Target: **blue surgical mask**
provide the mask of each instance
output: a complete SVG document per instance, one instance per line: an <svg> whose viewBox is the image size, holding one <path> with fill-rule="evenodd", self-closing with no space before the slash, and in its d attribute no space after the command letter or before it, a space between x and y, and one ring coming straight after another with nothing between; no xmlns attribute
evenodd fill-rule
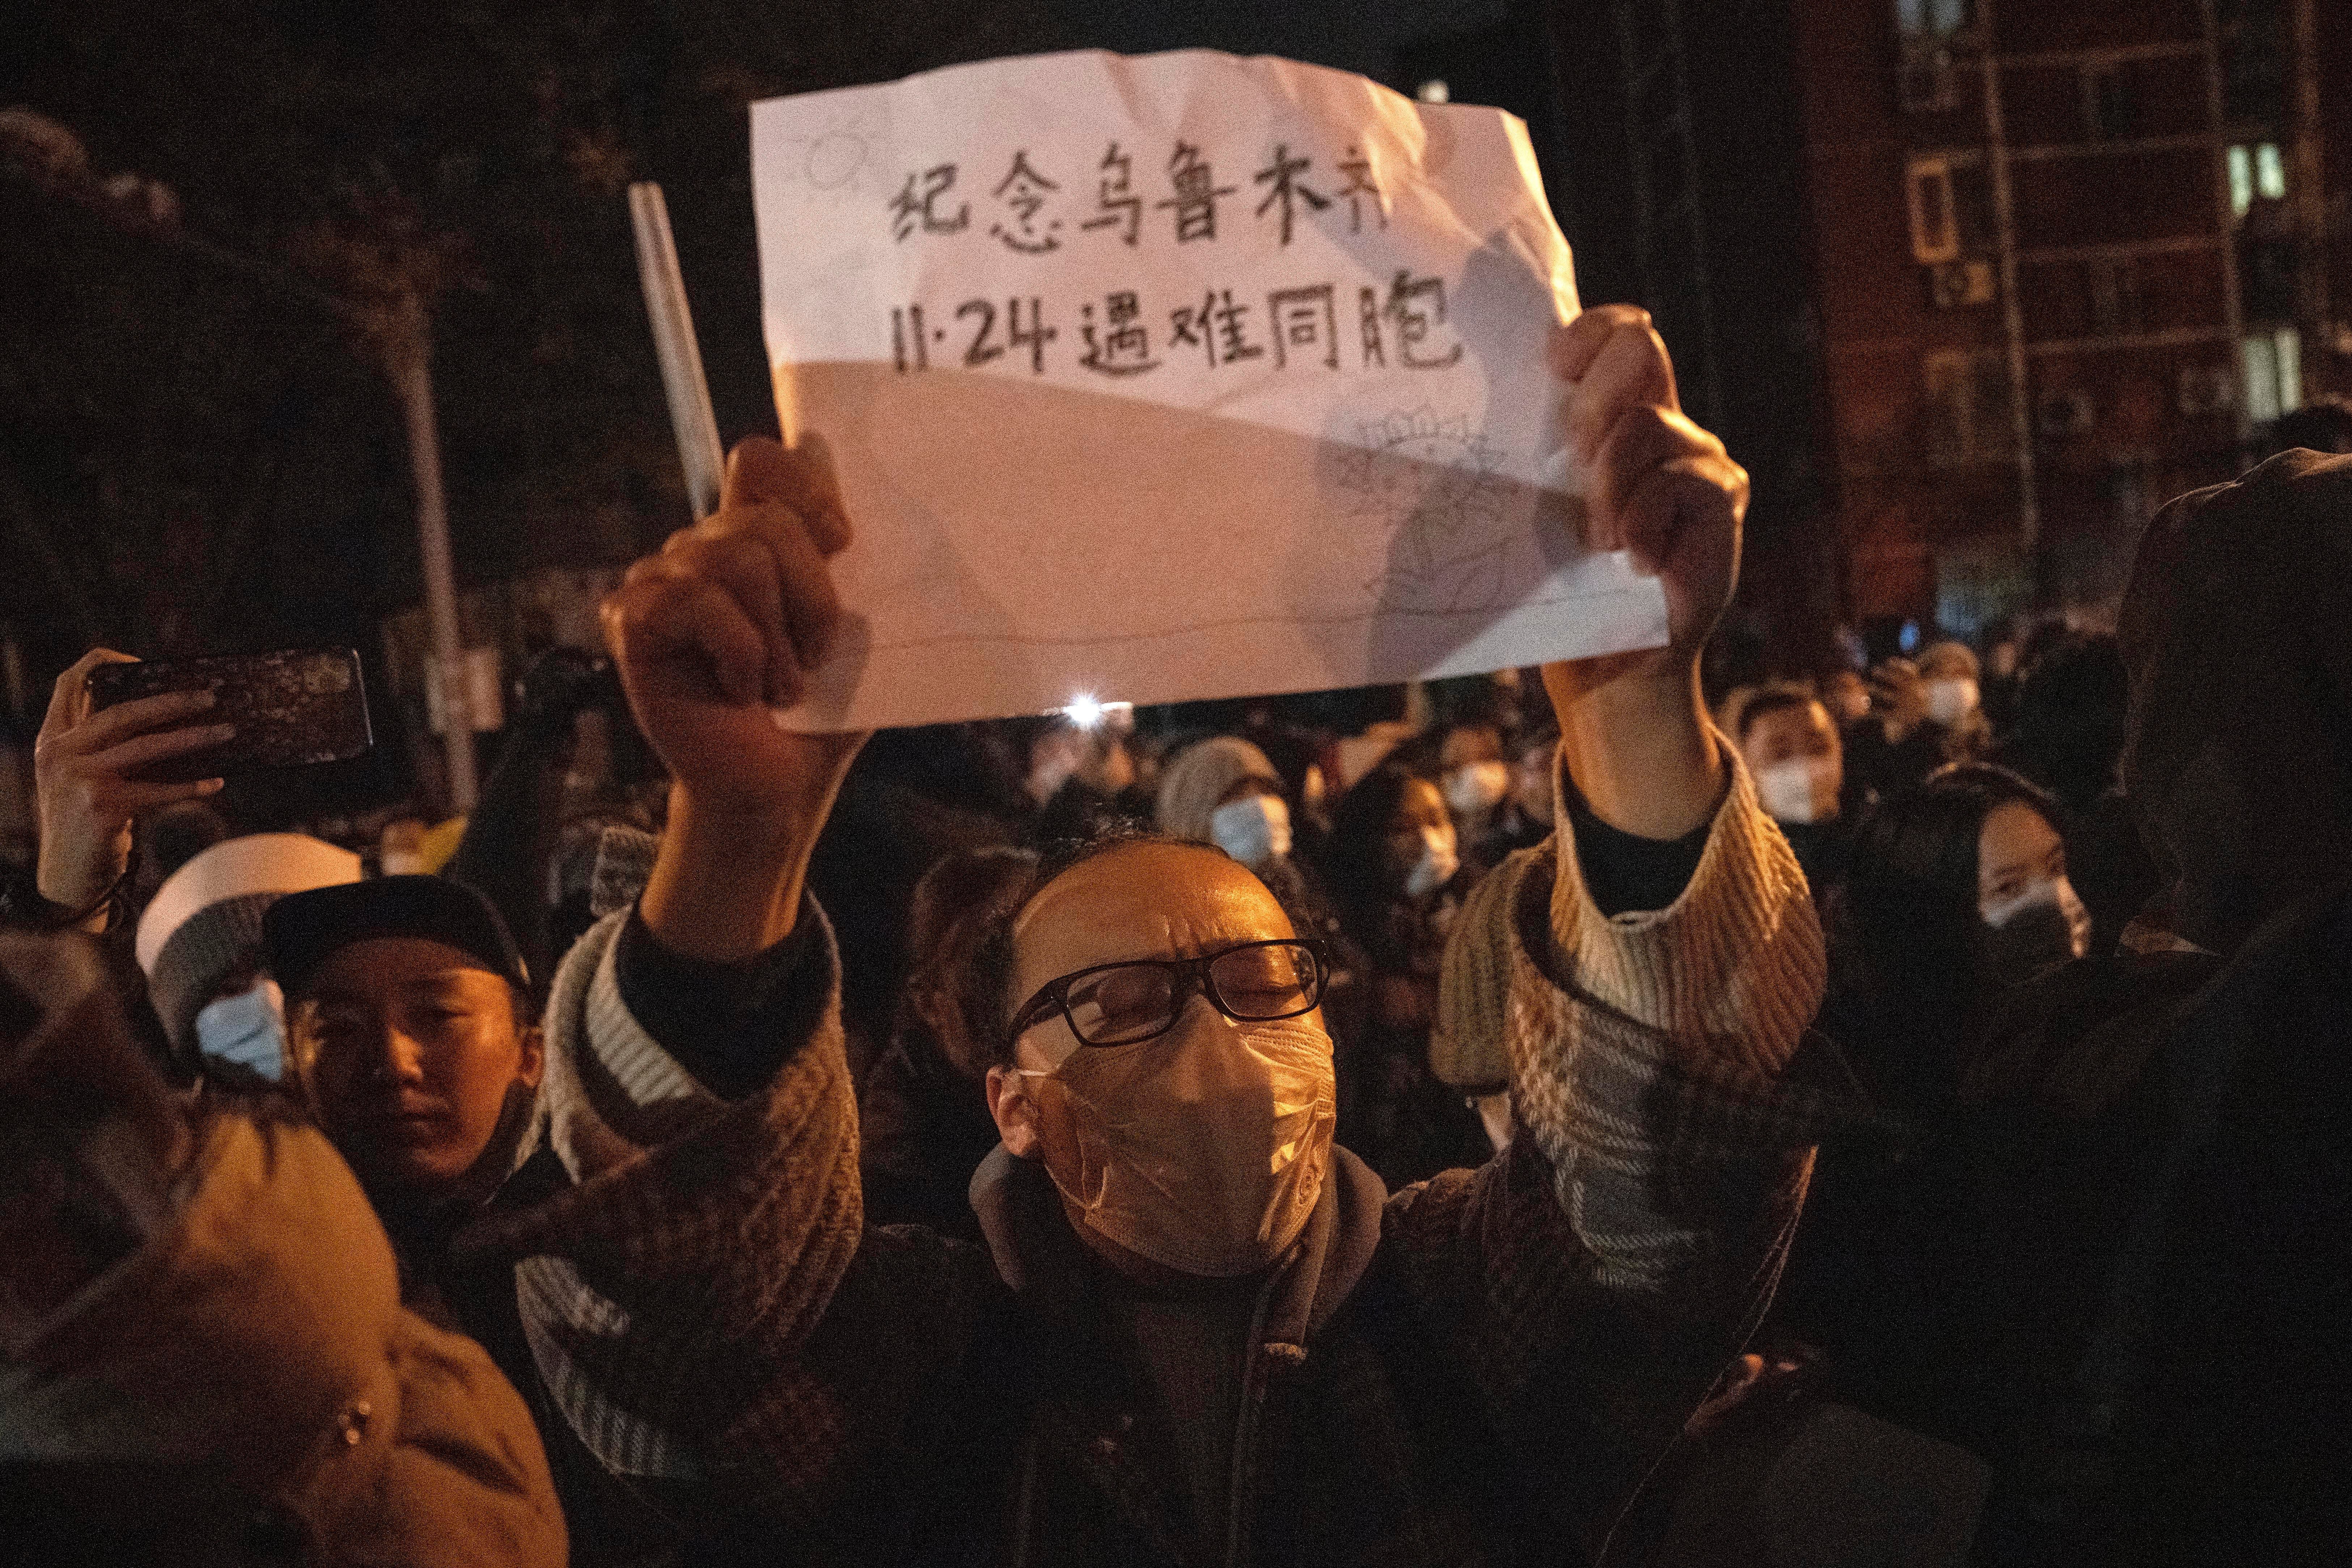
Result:
<svg viewBox="0 0 2352 1568"><path fill-rule="evenodd" d="M275 1082L283 1077L285 1062L282 994L275 981L265 977L246 992L215 1000L198 1011L194 1025L201 1054L236 1064Z"/></svg>

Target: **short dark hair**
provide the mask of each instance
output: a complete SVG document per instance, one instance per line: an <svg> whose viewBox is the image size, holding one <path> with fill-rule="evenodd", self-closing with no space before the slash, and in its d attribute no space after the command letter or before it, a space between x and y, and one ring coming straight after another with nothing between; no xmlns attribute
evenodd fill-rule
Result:
<svg viewBox="0 0 2352 1568"><path fill-rule="evenodd" d="M1230 858L1214 846L1120 823L1087 837L1051 843L1039 854L1028 877L1007 892L972 952L960 986L961 1009L978 1032L989 1065L1006 1065L1013 1060L1013 1043L1007 1034L1016 999L1010 995L1015 967L1013 931L1021 914L1045 889L1064 874L1104 856L1137 845L1164 845Z"/></svg>

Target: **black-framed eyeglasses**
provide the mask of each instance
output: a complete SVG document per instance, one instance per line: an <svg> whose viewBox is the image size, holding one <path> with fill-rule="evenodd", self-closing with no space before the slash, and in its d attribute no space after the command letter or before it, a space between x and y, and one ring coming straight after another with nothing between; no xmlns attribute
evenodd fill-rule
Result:
<svg viewBox="0 0 2352 1568"><path fill-rule="evenodd" d="M1045 983L1014 1015L1007 1037L1013 1041L1046 1016L1059 1010L1081 1045L1105 1047L1140 1043L1170 1031L1195 993L1202 994L1221 1014L1238 1022L1268 1022L1303 1016L1319 1006L1329 971L1316 945L1291 938L1243 943L1189 959L1130 961L1088 967Z"/></svg>

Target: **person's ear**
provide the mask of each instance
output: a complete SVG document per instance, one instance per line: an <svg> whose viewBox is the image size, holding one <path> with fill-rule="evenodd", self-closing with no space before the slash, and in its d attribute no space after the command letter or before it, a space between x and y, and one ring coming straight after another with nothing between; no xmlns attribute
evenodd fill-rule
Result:
<svg viewBox="0 0 2352 1568"><path fill-rule="evenodd" d="M545 1038L543 1027L536 1023L520 1028L518 1033L518 1080L534 1089L540 1086L545 1067Z"/></svg>
<svg viewBox="0 0 2352 1568"><path fill-rule="evenodd" d="M1011 1068L1001 1064L990 1068L985 1078L985 1090L989 1108L1005 1147L1013 1156L1025 1159L1037 1157L1041 1145L1036 1107Z"/></svg>

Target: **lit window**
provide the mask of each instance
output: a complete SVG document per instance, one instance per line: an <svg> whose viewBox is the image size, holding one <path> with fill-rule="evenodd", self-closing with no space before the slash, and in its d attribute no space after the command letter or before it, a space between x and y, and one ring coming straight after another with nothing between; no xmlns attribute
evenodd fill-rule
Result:
<svg viewBox="0 0 2352 1568"><path fill-rule="evenodd" d="M1926 266L1956 259L1960 247L1949 161L1940 157L1913 158L1906 171L1906 197L1914 259Z"/></svg>
<svg viewBox="0 0 2352 1568"><path fill-rule="evenodd" d="M2272 142L2263 142L2256 147L2254 156L2255 186L2258 194L2264 198L2278 199L2285 196L2285 183L2283 162L2278 145Z"/></svg>
<svg viewBox="0 0 2352 1568"><path fill-rule="evenodd" d="M2247 416L2256 423L2268 422L2302 406L2299 333L2292 327L2250 334L2242 343Z"/></svg>
<svg viewBox="0 0 2352 1568"><path fill-rule="evenodd" d="M1898 29L1906 37L1944 37L1959 31L1968 25L1968 0L1895 0Z"/></svg>
<svg viewBox="0 0 2352 1568"><path fill-rule="evenodd" d="M2232 216L2242 218L2250 207L2253 193L2253 182L2251 151L2247 146L2242 144L2230 146L2227 151L2227 163Z"/></svg>

